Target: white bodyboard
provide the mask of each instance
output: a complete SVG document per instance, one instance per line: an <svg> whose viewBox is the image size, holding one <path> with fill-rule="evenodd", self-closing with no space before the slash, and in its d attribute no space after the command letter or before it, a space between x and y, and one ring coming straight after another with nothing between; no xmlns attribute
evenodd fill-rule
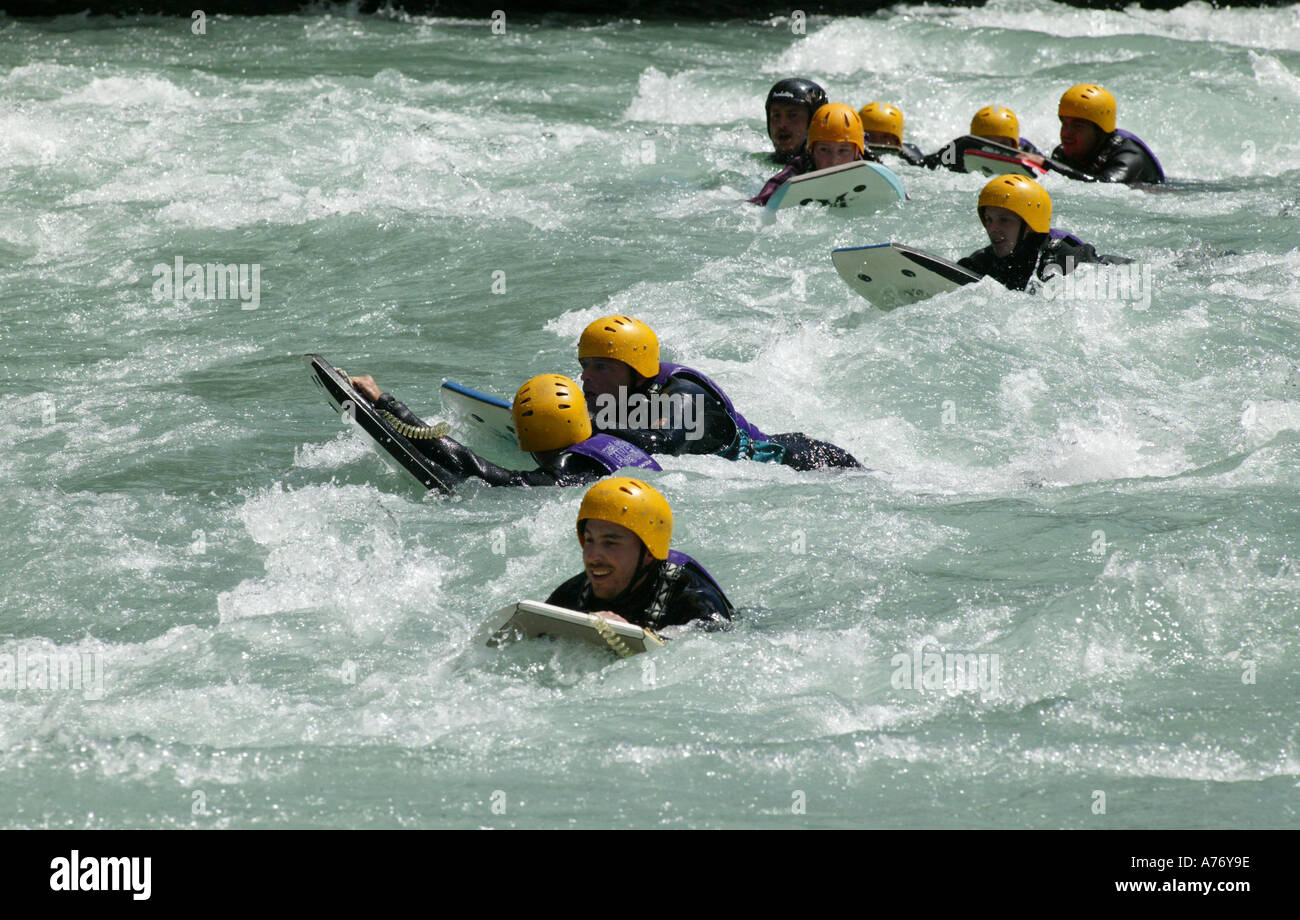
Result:
<svg viewBox="0 0 1300 920"><path fill-rule="evenodd" d="M1046 173L1046 169L1021 156L1005 155L986 151L970 149L963 154L963 164L967 172L992 176L1008 174L1024 176L1037 179Z"/></svg>
<svg viewBox="0 0 1300 920"><path fill-rule="evenodd" d="M878 164L864 161L856 161L797 176L779 187L767 203L766 208L772 212L788 208L816 205L823 206L838 213L848 214L871 213L906 198L901 181L891 170Z"/></svg>
<svg viewBox="0 0 1300 920"><path fill-rule="evenodd" d="M663 647L664 641L652 632L629 623L606 620L595 615L532 601L520 601L499 609L488 618L480 632L480 643L494 647L513 640L546 636L575 639L609 649L622 657Z"/></svg>
<svg viewBox="0 0 1300 920"><path fill-rule="evenodd" d="M852 289L876 306L886 310L916 302L979 280L980 276L933 254L892 243L862 247L834 249L831 257L839 274Z"/></svg>
<svg viewBox="0 0 1300 920"><path fill-rule="evenodd" d="M536 465L529 455L519 450L510 403L452 381L445 381L441 390L444 402L454 420L457 433L465 435L464 440L470 447L509 468L527 469Z"/></svg>

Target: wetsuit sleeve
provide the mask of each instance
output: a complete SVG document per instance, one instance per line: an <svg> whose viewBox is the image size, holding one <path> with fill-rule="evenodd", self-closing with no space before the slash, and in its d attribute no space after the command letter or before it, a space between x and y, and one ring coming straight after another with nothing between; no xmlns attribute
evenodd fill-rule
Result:
<svg viewBox="0 0 1300 920"><path fill-rule="evenodd" d="M1085 243L1075 244L1059 240L1057 244L1045 250L1043 261L1038 272L1039 278L1045 278L1047 266L1054 265L1060 270L1060 274L1066 274L1076 266L1082 264L1099 262L1100 258L1092 245Z"/></svg>
<svg viewBox="0 0 1300 920"><path fill-rule="evenodd" d="M956 150L954 141L931 154L924 156L920 165L932 170L942 167L956 169Z"/></svg>
<svg viewBox="0 0 1300 920"><path fill-rule="evenodd" d="M915 145L908 143L904 143L900 151L900 157L913 166L923 166L927 165L926 158Z"/></svg>
<svg viewBox="0 0 1300 920"><path fill-rule="evenodd" d="M406 405L395 399L390 393L383 393L373 404L378 411L391 413L406 424L418 427L426 427L426 423L412 412Z"/></svg>
<svg viewBox="0 0 1300 920"><path fill-rule="evenodd" d="M992 251L992 247L987 247L957 261L958 265L982 276L987 276L992 272L996 264L996 257Z"/></svg>
<svg viewBox="0 0 1300 920"><path fill-rule="evenodd" d="M1145 153L1134 145L1125 145L1110 156L1097 176L1101 181L1125 183L1144 181L1144 176L1147 171L1148 159Z"/></svg>
<svg viewBox="0 0 1300 920"><path fill-rule="evenodd" d="M1044 166L1050 170L1057 172L1067 177L1078 181L1093 182L1097 181L1097 177L1069 164L1064 158L1063 149L1058 145L1045 160Z"/></svg>
<svg viewBox="0 0 1300 920"><path fill-rule="evenodd" d="M698 622L707 628L721 626L731 619L734 610L728 599L706 579L698 575L687 566L683 571L660 620L655 626L681 625L692 622Z"/></svg>
<svg viewBox="0 0 1300 920"><path fill-rule="evenodd" d="M759 193L748 202L765 207L768 201L778 188L788 180L796 171L796 164L792 163L770 178Z"/></svg>
<svg viewBox="0 0 1300 920"><path fill-rule="evenodd" d="M544 467L529 471L510 470L499 466L483 458L464 445L448 437L433 439L413 439L412 442L430 462L442 469L452 481L459 482L471 477L478 478L493 486L532 486L577 485L595 481L605 475L605 471L596 461L578 454L561 453L555 461ZM408 425L425 426L424 422L404 405L389 394L383 394L374 404L377 409L389 412Z"/></svg>
<svg viewBox="0 0 1300 920"><path fill-rule="evenodd" d="M1058 274L1068 274L1075 266L1086 263L1105 264L1128 264L1133 261L1125 257L1099 254L1091 244L1083 243L1074 243L1067 240L1059 240L1045 250L1042 264L1038 273L1040 279L1046 280L1048 274L1047 267L1054 264L1059 270Z"/></svg>

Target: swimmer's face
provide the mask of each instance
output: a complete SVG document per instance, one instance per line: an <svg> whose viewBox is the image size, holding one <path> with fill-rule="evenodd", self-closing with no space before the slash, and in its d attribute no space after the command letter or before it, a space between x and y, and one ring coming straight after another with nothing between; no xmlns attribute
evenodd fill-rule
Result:
<svg viewBox="0 0 1300 920"><path fill-rule="evenodd" d="M635 374L631 366L618 360L607 358L581 358L580 362L582 369L580 377L584 395L590 407L594 407L596 399L601 396L617 397L620 386L632 389Z"/></svg>
<svg viewBox="0 0 1300 920"><path fill-rule="evenodd" d="M876 131L868 131L866 134L866 142L869 146L876 147L886 147L896 149L901 149L901 139L893 133Z"/></svg>
<svg viewBox="0 0 1300 920"><path fill-rule="evenodd" d="M1103 135L1101 129L1090 121L1071 117L1061 117L1060 139L1062 151L1069 160L1080 161L1084 159L1101 143Z"/></svg>
<svg viewBox="0 0 1300 920"><path fill-rule="evenodd" d="M614 523L595 519L586 519L582 542L584 569L595 596L602 600L612 600L628 588L639 564L649 564L653 558L642 542L630 529Z"/></svg>
<svg viewBox="0 0 1300 920"><path fill-rule="evenodd" d="M841 142L817 141L812 148L812 156L815 169L820 170L833 166L852 162L858 158L857 148L853 143Z"/></svg>
<svg viewBox="0 0 1300 920"><path fill-rule="evenodd" d="M984 139L1014 149L1019 149L1019 140L1006 136L980 136Z"/></svg>
<svg viewBox="0 0 1300 920"><path fill-rule="evenodd" d="M1005 258L1011 254L1020 238L1024 224L1020 217L1010 210L994 206L982 207L981 219L998 258Z"/></svg>
<svg viewBox="0 0 1300 920"><path fill-rule="evenodd" d="M775 102L771 105L768 121L769 136L777 153L784 155L792 155L801 151L805 145L808 127L811 115L807 106L786 102Z"/></svg>

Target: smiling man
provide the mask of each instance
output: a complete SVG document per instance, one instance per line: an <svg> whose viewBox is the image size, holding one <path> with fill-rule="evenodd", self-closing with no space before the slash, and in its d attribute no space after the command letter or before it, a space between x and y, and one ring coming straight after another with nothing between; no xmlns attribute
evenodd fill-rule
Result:
<svg viewBox="0 0 1300 920"><path fill-rule="evenodd" d="M1163 183L1165 179L1162 167L1146 143L1135 135L1116 127L1117 105L1114 96L1097 84L1080 84L1072 87L1063 94L1058 105L1061 144L1052 152L1052 157L1100 181L1127 183Z"/></svg>
<svg viewBox="0 0 1300 920"><path fill-rule="evenodd" d="M718 624L729 620L735 610L719 586L703 567L688 555L670 549L673 521L672 511L663 495L643 481L625 477L606 479L591 487L582 500L577 519L577 534L583 552L584 572L566 581L546 599L548 604L601 615L608 619L625 621L648 629L697 621Z"/></svg>
<svg viewBox="0 0 1300 920"><path fill-rule="evenodd" d="M1067 275L1076 265L1084 263L1116 264L1131 261L1120 257L1099 255L1094 248L1067 231L1051 228L1052 202L1046 190L1034 180L1019 175L1002 175L986 184L978 199L977 212L990 240L990 245L958 261L959 265L979 274L992 277L1011 290L1025 290L1035 278L1044 282L1050 275Z"/></svg>

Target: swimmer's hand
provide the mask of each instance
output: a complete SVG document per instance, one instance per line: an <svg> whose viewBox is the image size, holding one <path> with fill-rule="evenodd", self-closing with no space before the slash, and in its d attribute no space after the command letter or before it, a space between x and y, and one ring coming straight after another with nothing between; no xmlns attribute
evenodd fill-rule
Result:
<svg viewBox="0 0 1300 920"><path fill-rule="evenodd" d="M371 402L374 403L381 397L382 392L372 377L368 375L364 375L348 378L350 384Z"/></svg>

